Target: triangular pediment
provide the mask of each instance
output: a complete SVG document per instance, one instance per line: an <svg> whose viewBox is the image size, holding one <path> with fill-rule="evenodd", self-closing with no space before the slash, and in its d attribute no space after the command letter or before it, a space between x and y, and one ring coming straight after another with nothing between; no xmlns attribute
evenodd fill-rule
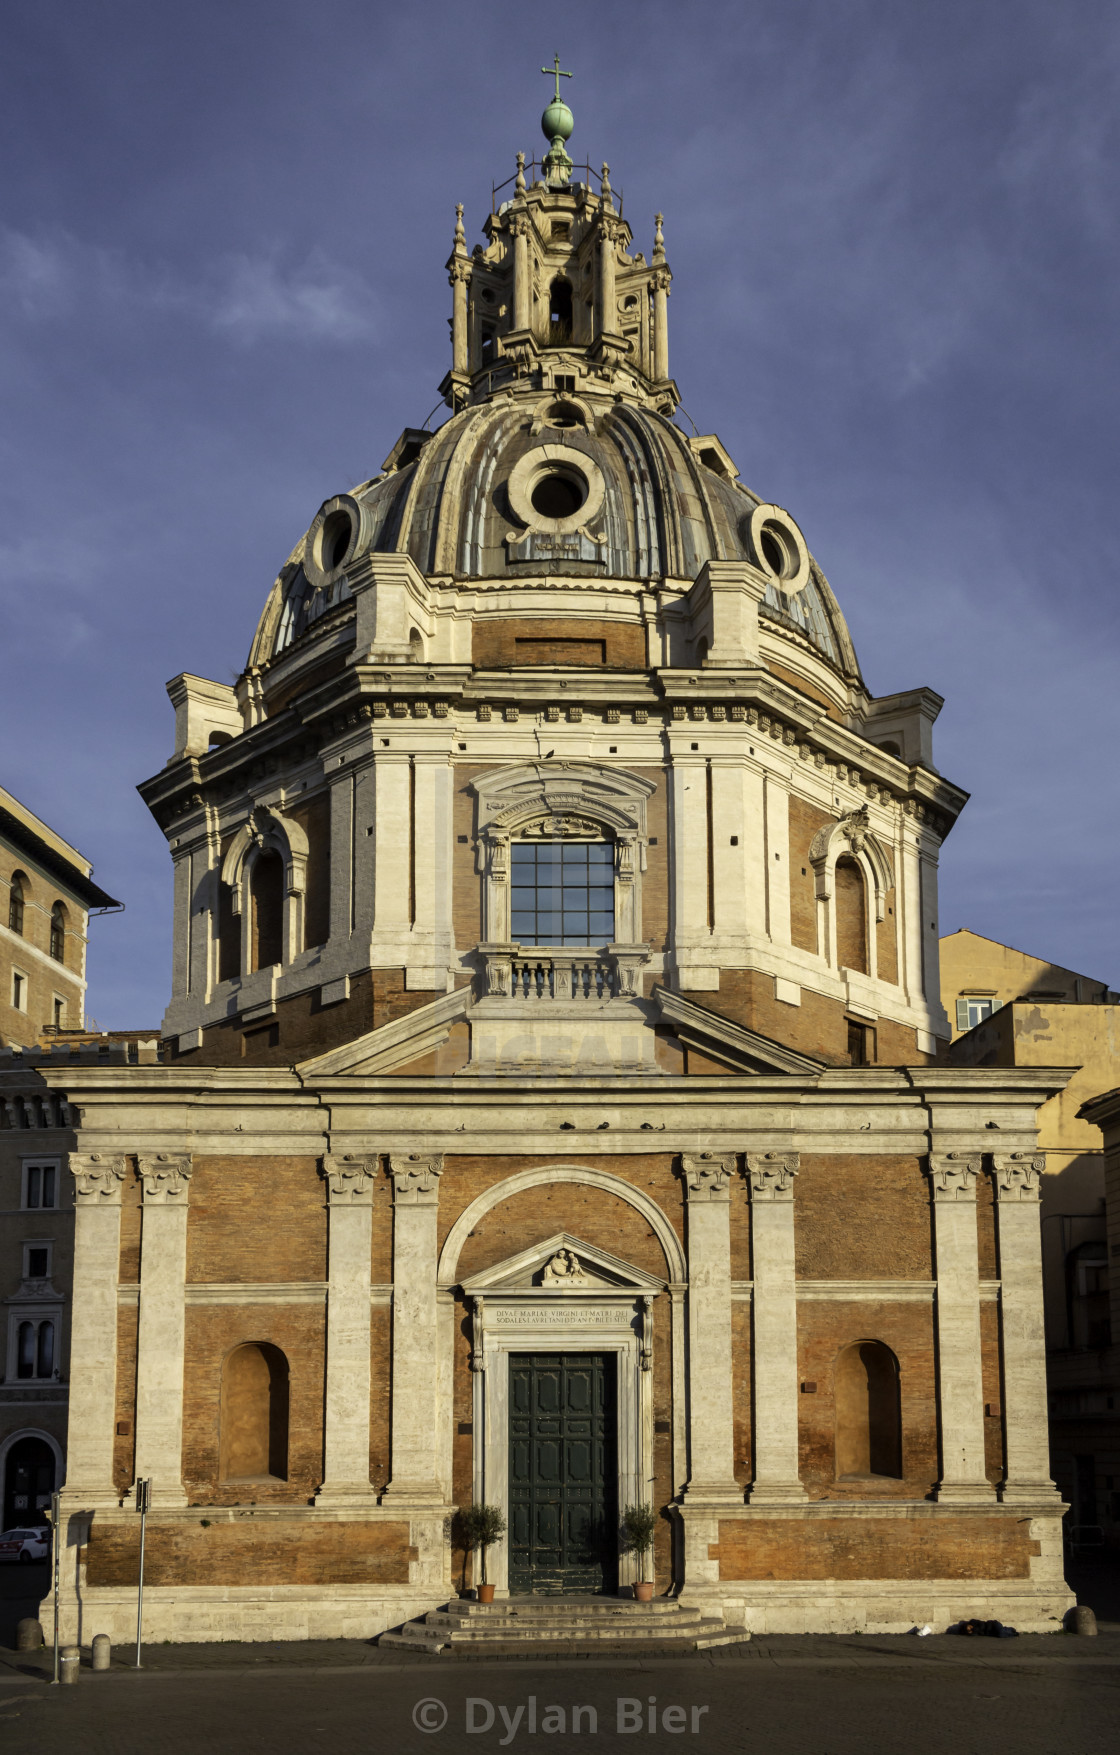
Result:
<svg viewBox="0 0 1120 1755"><path fill-rule="evenodd" d="M736 1072L760 1075L784 1074L815 1078L825 1070L825 1063L799 1053L663 987L658 987L652 992L664 1021L685 1045L721 1062Z"/></svg>
<svg viewBox="0 0 1120 1755"><path fill-rule="evenodd" d="M647 1293L661 1291L668 1282L564 1231L462 1280L463 1292L475 1296L538 1291L561 1296L588 1293Z"/></svg>
<svg viewBox="0 0 1120 1755"><path fill-rule="evenodd" d="M335 1076L353 1076L383 1074L416 1060L447 1041L453 1025L466 1016L473 1002L472 989L464 987L447 994L326 1053L297 1065L296 1072L306 1080Z"/></svg>

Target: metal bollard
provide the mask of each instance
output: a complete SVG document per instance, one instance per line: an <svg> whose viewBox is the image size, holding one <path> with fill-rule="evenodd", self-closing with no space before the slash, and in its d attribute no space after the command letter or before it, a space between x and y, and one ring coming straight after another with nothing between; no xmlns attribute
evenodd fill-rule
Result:
<svg viewBox="0 0 1120 1755"><path fill-rule="evenodd" d="M92 1639L92 1658L91 1667L94 1672L107 1671L111 1668L111 1641L109 1635L99 1634Z"/></svg>
<svg viewBox="0 0 1120 1755"><path fill-rule="evenodd" d="M36 1651L42 1648L44 1641L42 1628L40 1622L33 1618L25 1618L18 1621L16 1647L17 1651Z"/></svg>
<svg viewBox="0 0 1120 1755"><path fill-rule="evenodd" d="M67 1646L62 1648L60 1655L60 1680L63 1685L75 1684L79 1681L80 1649L76 1646Z"/></svg>

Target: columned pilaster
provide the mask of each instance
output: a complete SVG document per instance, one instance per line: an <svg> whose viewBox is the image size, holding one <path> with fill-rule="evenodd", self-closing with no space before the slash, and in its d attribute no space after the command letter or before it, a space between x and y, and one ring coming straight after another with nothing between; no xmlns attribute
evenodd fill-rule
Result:
<svg viewBox="0 0 1120 1755"><path fill-rule="evenodd" d="M749 1496L751 1504L798 1502L806 1497L799 1475L797 1316L795 1266L793 1185L800 1166L798 1152L747 1153L746 1158L751 1203L753 1376L752 1434L755 1472Z"/></svg>
<svg viewBox="0 0 1120 1755"><path fill-rule="evenodd" d="M684 1496L687 1504L743 1504L743 1490L734 1477L734 1441L731 1320L730 1181L735 1169L735 1154L706 1153L681 1156L687 1207L689 1350L689 1480Z"/></svg>
<svg viewBox="0 0 1120 1755"><path fill-rule="evenodd" d="M1000 1281L1000 1308L1006 1477L999 1496L1006 1503L1032 1502L1058 1496L1050 1475L1040 1220L1040 1186L1046 1158L1025 1151L993 1155Z"/></svg>
<svg viewBox="0 0 1120 1755"><path fill-rule="evenodd" d="M942 1475L936 1491L938 1501L974 1501L993 1498L993 1488L986 1478L985 1461L976 1200L976 1183L983 1160L979 1152L930 1152L929 1171L933 1207L937 1289L936 1306L939 1427Z"/></svg>
<svg viewBox="0 0 1120 1755"><path fill-rule="evenodd" d="M328 1154L322 1160L328 1198L328 1301L327 1308L324 1481L315 1498L318 1505L345 1506L372 1498L370 1478L371 1312L370 1294L373 1184L377 1163L375 1155Z"/></svg>
<svg viewBox="0 0 1120 1755"><path fill-rule="evenodd" d="M71 1326L66 1498L73 1509L115 1508L121 1499L113 1480L117 1338L117 1290L119 1274L121 1190L126 1168L124 1155L71 1153L67 1165L74 1178L75 1232Z"/></svg>
<svg viewBox="0 0 1120 1755"><path fill-rule="evenodd" d="M428 1504L442 1503L444 1495L438 1479L437 1382L438 1378L437 1235L439 1177L443 1168L443 1155L413 1153L389 1158L394 1189L393 1266L393 1324L391 1414L391 1478L382 1499Z"/></svg>
<svg viewBox="0 0 1120 1755"><path fill-rule="evenodd" d="M151 1478L153 1506L182 1508L187 1502L182 1482L182 1441L185 1335L185 1286L190 1154L138 1155L137 1164L142 1186L142 1226L137 1357L135 1470L137 1478Z"/></svg>

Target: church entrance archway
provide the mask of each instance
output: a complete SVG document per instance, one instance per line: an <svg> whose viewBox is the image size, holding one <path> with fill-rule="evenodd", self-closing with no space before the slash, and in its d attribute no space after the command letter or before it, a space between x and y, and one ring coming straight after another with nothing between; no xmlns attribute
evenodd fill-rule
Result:
<svg viewBox="0 0 1120 1755"><path fill-rule="evenodd" d="M509 1354L509 1515L508 1550L510 1595L612 1595L617 1587L618 1557L616 1356L602 1352L554 1353Z"/></svg>

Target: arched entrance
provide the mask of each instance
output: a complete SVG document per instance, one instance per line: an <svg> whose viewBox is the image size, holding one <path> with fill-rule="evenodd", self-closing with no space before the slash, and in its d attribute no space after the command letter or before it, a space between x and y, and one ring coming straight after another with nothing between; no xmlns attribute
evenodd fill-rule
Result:
<svg viewBox="0 0 1120 1755"><path fill-rule="evenodd" d="M3 1521L3 1529L41 1521L50 1507L50 1497L56 1485L56 1468L54 1452L46 1440L35 1436L25 1436L11 1446L5 1459Z"/></svg>

